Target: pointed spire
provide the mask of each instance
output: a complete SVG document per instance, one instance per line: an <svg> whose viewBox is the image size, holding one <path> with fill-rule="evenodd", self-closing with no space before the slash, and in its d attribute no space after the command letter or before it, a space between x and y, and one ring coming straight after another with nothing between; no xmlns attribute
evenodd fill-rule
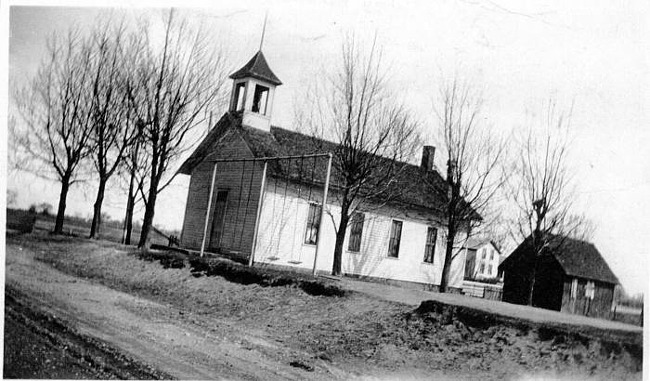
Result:
<svg viewBox="0 0 650 381"><path fill-rule="evenodd" d="M277 86L281 85L282 83L276 75L272 72L261 50L260 49L246 65L234 73L229 77L232 79L239 79L247 77L251 77L265 81Z"/></svg>
<svg viewBox="0 0 650 381"><path fill-rule="evenodd" d="M261 38L259 51L262 51L263 44L264 40L266 27L268 15L268 9L265 14L265 17L262 32Z"/></svg>

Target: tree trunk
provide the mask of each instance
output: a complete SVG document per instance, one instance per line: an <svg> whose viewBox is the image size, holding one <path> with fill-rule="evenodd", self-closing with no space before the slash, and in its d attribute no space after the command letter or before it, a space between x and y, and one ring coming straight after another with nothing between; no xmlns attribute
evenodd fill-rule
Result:
<svg viewBox="0 0 650 381"><path fill-rule="evenodd" d="M447 236L444 262L441 277L439 292L444 293L447 291L448 283L448 279L452 261L455 237L457 232L457 207L459 199L460 189L460 185L454 182L453 177L455 166L455 162L448 160L447 165L447 176L446 180L447 184L447 193L448 197L447 206Z"/></svg>
<svg viewBox="0 0 650 381"><path fill-rule="evenodd" d="M94 211L89 238L93 239L97 239L99 238L101 223L101 213L107 179L103 176L100 176L98 190L95 203L94 204Z"/></svg>
<svg viewBox="0 0 650 381"><path fill-rule="evenodd" d="M535 283L536 278L537 260L538 262L537 254L535 254L534 261L534 263L531 276L528 299L528 305L533 306L533 298Z"/></svg>
<svg viewBox="0 0 650 381"><path fill-rule="evenodd" d="M441 279L439 288L439 292L444 293L447 291L448 284L448 280L453 254L453 246L455 238L456 233L454 229L448 229L446 244L445 253L445 258L443 264Z"/></svg>
<svg viewBox="0 0 650 381"><path fill-rule="evenodd" d="M349 217L347 217L347 211L342 212L339 228L336 235L333 264L332 271L332 275L336 276L340 276L342 272L342 260L343 248L347 227L349 221Z"/></svg>
<svg viewBox="0 0 650 381"><path fill-rule="evenodd" d="M536 279L536 275L539 257L541 253L543 244L540 241L541 231L540 233L539 222L538 225L533 232L532 237L533 242L532 242L534 254L532 271L529 290L528 299L528 305L533 306L533 297Z"/></svg>
<svg viewBox="0 0 650 381"><path fill-rule="evenodd" d="M61 188L59 202L54 231L52 232L55 234L63 234L63 226L65 215L66 204L67 196L69 190L70 184L70 176L64 176L61 180Z"/></svg>
<svg viewBox="0 0 650 381"><path fill-rule="evenodd" d="M157 181L150 184L149 196L145 207L145 211L141 233L138 245L138 248L143 249L148 249L150 246L150 233L153 223L157 193L158 184Z"/></svg>
<svg viewBox="0 0 650 381"><path fill-rule="evenodd" d="M132 168L131 173L127 202L124 224L123 238L122 243L127 245L131 245L131 240L134 205L135 205L134 183L135 175L135 170Z"/></svg>
<svg viewBox="0 0 650 381"><path fill-rule="evenodd" d="M350 217L349 216L350 203L348 200L348 194L346 190L343 195L342 203L341 208L341 216L339 224L339 228L336 234L334 253L332 272L332 275L336 276L340 276L342 272L342 260L343 248L346 232Z"/></svg>

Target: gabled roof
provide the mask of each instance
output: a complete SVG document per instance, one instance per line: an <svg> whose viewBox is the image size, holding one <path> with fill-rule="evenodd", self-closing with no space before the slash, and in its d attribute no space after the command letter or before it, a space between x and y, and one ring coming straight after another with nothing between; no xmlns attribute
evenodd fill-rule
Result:
<svg viewBox="0 0 650 381"><path fill-rule="evenodd" d="M230 79L239 79L249 77L251 77L269 82L277 86L281 85L282 83L276 75L272 72L261 50L260 49L241 69L230 75Z"/></svg>
<svg viewBox="0 0 650 381"><path fill-rule="evenodd" d="M560 265L566 275L615 284L619 284L619 281L594 245L585 241L572 238L555 235L549 235L547 249L546 247L541 255L552 255ZM526 256L533 255L532 244L532 237L528 236L513 252L513 253L504 260L500 266L505 269L514 263L522 255Z"/></svg>
<svg viewBox="0 0 650 381"><path fill-rule="evenodd" d="M467 241L465 246L469 249L478 249L488 244L491 244L496 250L500 255L502 253L501 252L497 246L490 238L480 237L470 237Z"/></svg>
<svg viewBox="0 0 650 381"><path fill-rule="evenodd" d="M232 128L239 133L248 146L254 157L297 156L310 154L334 152L338 149L339 145L335 143L293 131L274 126L267 132L242 125L241 114L234 112L229 112L224 115L188 159L183 163L178 172L184 174L191 174L193 168L204 160L206 156L215 150L221 137L228 129ZM423 171L419 166L403 162L392 162L401 165L401 170L388 191L399 195L392 204L423 208L439 217L444 215L447 196L447 183L437 171ZM269 162L267 175L294 181L298 180L298 161ZM326 174L326 165L318 165L314 171L313 181L317 183L324 183ZM334 190L341 175L333 164L331 176L331 183ZM379 166L383 161L386 166L392 165L391 159L378 157ZM473 218L480 219L479 215L475 213Z"/></svg>

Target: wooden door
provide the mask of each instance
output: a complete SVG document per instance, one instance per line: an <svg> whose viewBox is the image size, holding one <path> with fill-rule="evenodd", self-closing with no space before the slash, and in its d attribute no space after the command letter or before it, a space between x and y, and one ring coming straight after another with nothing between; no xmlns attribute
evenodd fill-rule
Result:
<svg viewBox="0 0 650 381"><path fill-rule="evenodd" d="M214 249L221 247L221 241L223 233L224 227L224 221L226 210L227 205L228 191L218 191L215 206L213 218L212 231L210 237L210 247Z"/></svg>

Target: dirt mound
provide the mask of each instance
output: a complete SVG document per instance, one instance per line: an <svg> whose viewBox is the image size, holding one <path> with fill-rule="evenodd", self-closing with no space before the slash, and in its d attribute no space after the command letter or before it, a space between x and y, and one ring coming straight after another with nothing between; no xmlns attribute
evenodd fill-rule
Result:
<svg viewBox="0 0 650 381"><path fill-rule="evenodd" d="M305 347L319 351L317 357L329 359L333 362L357 360L359 367L381 367L391 372L417 368L435 373L440 372L462 378L492 380L511 379L515 377L541 377L555 379L641 379L642 363L642 348L636 345L599 340L546 327L535 327L523 322L502 321L489 314L434 302L425 302L420 308L413 310L395 305L381 312L366 311L346 318L318 322L297 332Z"/></svg>
<svg viewBox="0 0 650 381"><path fill-rule="evenodd" d="M470 308L458 306L452 306L430 300L424 302L415 310L413 315L419 319L434 319L440 324L446 326L452 325L464 333L478 334L478 338L490 342L501 342L508 344L514 342L513 337L526 337L531 343L537 347L540 355L552 354L556 357L565 361L571 358L579 364L588 359L614 363L621 365L633 372L638 372L642 371L643 353L642 342L638 342L639 336L627 337L615 341L587 335L558 325L542 324L505 317Z"/></svg>
<svg viewBox="0 0 650 381"><path fill-rule="evenodd" d="M146 252L137 252L137 256L143 260L160 262L163 268L181 269L189 267L194 277L210 276L219 276L231 282L246 285L257 284L263 287L298 287L308 294L314 296L332 296L341 297L345 295L345 290L333 285L300 274L264 269L252 268L227 259L213 258L204 258L193 256L188 256L177 252L150 251Z"/></svg>

